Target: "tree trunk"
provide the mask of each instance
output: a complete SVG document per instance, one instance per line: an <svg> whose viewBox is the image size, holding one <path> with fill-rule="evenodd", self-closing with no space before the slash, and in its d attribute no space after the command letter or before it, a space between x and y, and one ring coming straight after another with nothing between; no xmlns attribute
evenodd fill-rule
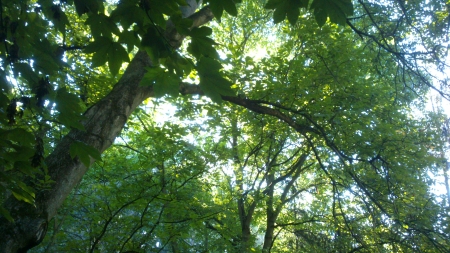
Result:
<svg viewBox="0 0 450 253"><path fill-rule="evenodd" d="M266 194L267 195L266 208L266 229L263 246L262 252L267 253L271 252L275 238L274 239L275 224L280 213L287 200L287 196L293 185L300 175L302 171L302 167L308 156L306 152L300 156L300 157L290 170L283 176L281 176L276 179L275 178L274 172L269 172L266 180L266 184L270 186ZM286 179L289 175L291 177L290 181L286 185L283 190L279 202L275 204L274 197L274 192L275 186L279 181L280 183L282 178Z"/></svg>
<svg viewBox="0 0 450 253"><path fill-rule="evenodd" d="M271 210L267 214L266 230L265 234L262 252L266 253L270 252L274 242L274 237L275 223L277 219L277 215L273 208L268 208L267 211Z"/></svg>
<svg viewBox="0 0 450 253"><path fill-rule="evenodd" d="M450 207L450 188L449 181L450 183L449 176L449 172L450 162L449 162L444 158L443 160L445 164L444 165L443 171L444 177L444 183L446 188L447 198L447 207Z"/></svg>
<svg viewBox="0 0 450 253"><path fill-rule="evenodd" d="M247 211L246 208L246 195L244 192L244 183L243 179L244 175L244 169L240 163L238 147L238 141L239 133L237 125L237 120L235 117L231 117L232 139L233 161L236 167L234 172L236 179L236 185L239 186L240 196L237 201L237 205L241 228L241 234L237 243L239 252L250 252L251 240L251 224L256 206L257 201L255 198L252 203L248 205ZM226 100L227 100L227 97L222 97Z"/></svg>
<svg viewBox="0 0 450 253"><path fill-rule="evenodd" d="M5 202L5 206L14 219L14 223L7 221L4 217L0 217L0 252L24 252L40 243L46 234L48 222L55 214L71 191L81 180L87 169L78 158L72 159L69 154L70 145L75 141L80 141L97 149L102 153L112 144L122 129L128 118L135 108L141 104L143 100L153 95L153 86L139 86L145 72L145 68L151 66L151 60L145 52L139 51L129 65L123 76L109 94L85 112L85 119L82 123L86 131L72 130L61 141L54 150L45 160L49 174L54 182L50 189L40 191L36 193L35 207L11 197ZM208 6L189 17L194 20L192 27L198 27L212 20L213 15ZM184 37L179 35L168 27L167 36L169 41L180 45ZM180 86L181 93L189 92L188 88ZM91 158L91 164L95 161Z"/></svg>
<svg viewBox="0 0 450 253"><path fill-rule="evenodd" d="M274 229L277 216L277 215L274 209L274 184L275 178L273 172L269 172L266 182L269 187L269 189L267 193L266 210L266 220L267 218L266 225L266 231L265 233L263 246L262 253L266 253L270 252L271 246L272 248Z"/></svg>
<svg viewBox="0 0 450 253"><path fill-rule="evenodd" d="M0 227L0 249L4 252L23 252L40 243L45 235L48 221L54 216L61 205L70 192L80 181L87 169L78 158L72 159L69 154L70 145L75 141L80 141L97 149L102 152L110 146L118 135L132 112L142 101L153 94L152 86L138 86L145 73L145 68L151 65L149 58L145 52L139 52L132 61L120 81L108 95L86 111L83 124L86 131L73 130L68 133L56 147L54 151L45 159L49 174L54 182L51 189L38 192L36 196L36 208L12 198L7 201L6 206L16 222L11 224L2 217ZM95 162L92 158L91 163Z"/></svg>
<svg viewBox="0 0 450 253"><path fill-rule="evenodd" d="M122 129L128 118L135 108L141 104L143 100L153 95L153 86L143 86L139 85L145 73L145 68L151 66L151 61L145 52L139 51L130 63L125 73L110 93L86 111L84 115L85 119L82 123L86 131L72 130L61 141L54 150L45 160L49 174L54 182L50 188L36 192L35 207L11 197L5 203L5 207L14 219L14 223L7 221L4 217L0 217L0 253L24 252L40 243L46 234L48 222L55 214L71 191L81 180L87 169L78 158L72 159L69 154L71 144L78 140L97 149L102 153L111 145ZM276 109L261 105L259 101L255 101L238 97L222 96L223 100L242 106L257 113L272 115L288 124L298 132L303 134L309 132L318 132L309 126L296 123L293 119ZM205 7L189 17L193 22L192 28L200 26L212 20L214 17L209 7ZM250 237L250 225L252 216L256 206L256 200L249 207L243 223L243 231L244 241L248 241ZM171 45L180 45L184 37L173 31L169 23L166 33L167 39ZM195 85L180 84L180 94L201 94L199 87ZM91 158L91 163L95 162Z"/></svg>

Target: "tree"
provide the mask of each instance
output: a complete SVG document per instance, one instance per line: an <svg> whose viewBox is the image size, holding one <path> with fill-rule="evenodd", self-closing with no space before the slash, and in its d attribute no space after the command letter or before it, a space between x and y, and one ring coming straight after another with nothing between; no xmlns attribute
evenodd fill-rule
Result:
<svg viewBox="0 0 450 253"><path fill-rule="evenodd" d="M181 129L175 125L163 127L157 127L145 126L155 131L141 133L132 139L138 138L140 148L134 148L134 139L130 143L119 144L111 148L108 157L103 157L103 163L97 163L91 171L89 176L79 185L70 198L70 204L65 205L51 224L51 237L42 244L44 251L71 251L90 252L101 251L112 252L118 250L157 251L156 244L177 247L179 251L188 251L183 245L176 246L172 238L181 235L185 236L189 234L189 227L182 225L188 221L191 227L199 222L197 216L202 216L194 210L201 210L201 203L193 200L198 197L197 190L206 187L199 179L203 174L203 162L192 145L167 136L187 133L185 129ZM148 120L141 118L143 124L147 125ZM72 209L71 205L76 205L81 208ZM134 153L139 149L138 155Z"/></svg>
<svg viewBox="0 0 450 253"><path fill-rule="evenodd" d="M122 1L116 4L99 1L47 1L1 1L2 60L1 99L1 168L3 199L0 247L6 252L22 252L38 244L45 236L49 222L88 169L114 141L135 109L150 97L189 95L207 96L212 102L192 103L182 98L175 101L181 109L208 108L216 122L209 127L220 127L222 161L233 161L237 189L227 189L234 197L237 193L238 212L232 212L241 219L241 231L229 230L220 219L203 221L206 227L231 243L232 247L250 248L252 219L266 220L266 243L261 247L267 251L274 246L274 228L282 228L277 233L292 229L297 241L306 241L313 248L318 245L311 238L322 238L334 249L370 250L376 246L379 250L448 249L445 236L435 219L440 209L427 189L427 170L435 160L428 153L437 137L420 120L412 118L408 111L431 88L448 97L446 90L434 84L426 67L445 68L444 47L448 13L446 5L439 1L406 3L395 1L384 3L337 1L293 1L289 0L251 1L206 1L200 10L191 15L196 8L179 9L187 2L179 0ZM118 214L131 205L148 206L160 214L151 213L148 208L140 212L140 217L159 220L163 214L172 219L178 214L163 213L174 204L152 202L138 194L113 206L105 217L103 230L97 232L89 248L93 251ZM307 214L295 212L294 198L312 187L327 194L325 200L315 205ZM246 56L254 36L273 38L274 51L259 63ZM301 219L313 221L318 216L334 222L334 228L311 223L304 227ZM161 194L174 197L163 176L157 180ZM214 30L203 25L215 18L226 24L235 23L226 30L219 24L213 24ZM266 218L251 215L258 205L265 209ZM243 162L253 157L262 157L265 164ZM268 12L276 25L263 25ZM202 216L200 207L186 212ZM295 139L302 140L302 146L290 147ZM153 174L163 174L164 161ZM230 125L220 121L224 116L230 119ZM174 250L177 246L175 241L167 238ZM200 82L185 82L187 76ZM142 221L129 225L137 229ZM223 142L231 139L231 149ZM183 178L193 172L183 171ZM256 171L261 175L246 177ZM246 11L239 15L237 7ZM254 43L263 46L268 41ZM228 19L227 14L237 17Z"/></svg>

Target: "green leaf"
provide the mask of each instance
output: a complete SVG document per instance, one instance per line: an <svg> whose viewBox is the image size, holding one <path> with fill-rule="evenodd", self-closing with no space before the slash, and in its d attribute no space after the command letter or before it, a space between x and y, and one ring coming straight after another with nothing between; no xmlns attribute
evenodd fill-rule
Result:
<svg viewBox="0 0 450 253"><path fill-rule="evenodd" d="M34 143L35 139L34 135L24 129L20 128L13 128L15 129L8 130L4 130L0 129L0 139L4 139L16 142L22 145L33 143Z"/></svg>
<svg viewBox="0 0 450 253"><path fill-rule="evenodd" d="M288 12L293 10L290 10L289 7L289 1L291 0L269 0L265 6L264 7L264 8L269 9L273 9L275 10L273 14L273 20L275 24L278 23L282 22L285 18Z"/></svg>
<svg viewBox="0 0 450 253"><path fill-rule="evenodd" d="M31 177L33 178L35 177L35 173L39 173L41 171L31 166L29 158L33 156L36 152L35 149L30 149L34 152L31 155L27 160L19 161L14 162L14 168L15 168L26 175Z"/></svg>
<svg viewBox="0 0 450 253"><path fill-rule="evenodd" d="M299 8L289 8L287 12L287 18L289 22L291 25L295 25L299 17L300 13L300 12Z"/></svg>
<svg viewBox="0 0 450 253"><path fill-rule="evenodd" d="M169 49L164 38L163 39L155 26L151 26L149 27L148 27L145 34L142 39L141 44L141 45L146 51L154 64L158 63L159 59L164 57L165 55L169 55Z"/></svg>
<svg viewBox="0 0 450 253"><path fill-rule="evenodd" d="M79 141L75 141L71 144L69 152L72 159L73 159L77 156L83 164L87 167L89 167L91 162L90 158L92 157L93 159L97 160L101 160L101 155L99 151L95 148L84 143Z"/></svg>
<svg viewBox="0 0 450 253"><path fill-rule="evenodd" d="M177 53L174 53L169 56L171 57L166 58L163 64L164 64L167 69L171 72L175 72L179 77L182 77L187 75L191 72L193 65L192 61L191 61Z"/></svg>
<svg viewBox="0 0 450 253"><path fill-rule="evenodd" d="M34 155L35 151L33 148L25 146L15 145L10 146L13 148L14 148L15 152L10 152L6 153L6 155L4 159L11 162L22 161L27 161Z"/></svg>
<svg viewBox="0 0 450 253"><path fill-rule="evenodd" d="M129 58L128 54L123 46L118 42L113 42L109 37L100 36L92 43L88 45L85 49L85 53L94 53L92 60L92 67L103 66L107 61L109 66L111 74L115 76L118 72L123 62L129 62ZM132 47L130 49L134 48L134 42L130 42ZM127 36L133 36L132 34Z"/></svg>
<svg viewBox="0 0 450 253"><path fill-rule="evenodd" d="M84 130L84 126L80 123L83 118L81 114L84 110L81 100L75 95L67 92L65 88L57 89L57 94L55 99L56 107L59 111L58 120L63 124L68 127L78 128L76 129Z"/></svg>
<svg viewBox="0 0 450 253"><path fill-rule="evenodd" d="M200 78L200 87L207 96L210 97L212 101L219 103L222 101L221 95L231 96L235 95L234 91L231 88L232 83L226 79L221 75L220 70L222 68L221 64L217 61L211 58L206 57L202 57L197 65L197 70L199 74Z"/></svg>
<svg viewBox="0 0 450 253"><path fill-rule="evenodd" d="M6 108L10 102L10 100L8 98L0 88L0 124L6 124L6 116L4 112L5 112Z"/></svg>
<svg viewBox="0 0 450 253"><path fill-rule="evenodd" d="M180 81L178 77L174 74L161 68L147 68L147 71L142 81L141 80L141 85L154 85L154 89L155 97L161 97L167 94L174 97L178 96L179 92L179 85Z"/></svg>
<svg viewBox="0 0 450 253"><path fill-rule="evenodd" d="M233 16L237 16L238 12L237 11L236 5L233 0L224 0L220 2L224 5L223 6L225 11L229 13L229 14Z"/></svg>
<svg viewBox="0 0 450 253"><path fill-rule="evenodd" d="M289 4L292 9L307 8L309 3L309 0L290 0L289 3Z"/></svg>
<svg viewBox="0 0 450 253"><path fill-rule="evenodd" d="M285 0L270 0L265 4L264 8L267 9L274 9L278 8L279 5L283 4Z"/></svg>
<svg viewBox="0 0 450 253"><path fill-rule="evenodd" d="M325 10L320 8L316 8L315 10L314 8L314 13L315 19L320 28L321 27L326 23L327 18L327 14Z"/></svg>
<svg viewBox="0 0 450 253"><path fill-rule="evenodd" d="M237 16L237 14L236 1L232 0L210 0L209 3L210 8L213 13L215 18L216 18L220 21L224 10L228 13L233 16Z"/></svg>
<svg viewBox="0 0 450 253"><path fill-rule="evenodd" d="M23 63L15 63L14 66L14 70L16 77L18 74L18 73L31 84L37 84L40 78L39 77L33 70L29 64Z"/></svg>
<svg viewBox="0 0 450 253"><path fill-rule="evenodd" d="M328 16L331 22L341 25L345 25L348 16L353 15L353 5L351 0L313 0L310 8L314 10L315 19L319 26L323 26L325 23Z"/></svg>
<svg viewBox="0 0 450 253"><path fill-rule="evenodd" d="M173 0L151 0L151 3L154 10L155 8L155 11L166 15L169 16L173 15L175 13L179 12L179 6L177 2Z"/></svg>
<svg viewBox="0 0 450 253"><path fill-rule="evenodd" d="M110 51L113 44L113 42L110 38L104 37L98 37L94 42L90 44L85 48L85 52L88 53L94 53L93 57L92 58L92 63L91 67L97 67L102 66L107 62L108 58L108 54Z"/></svg>
<svg viewBox="0 0 450 253"><path fill-rule="evenodd" d="M203 56L214 58L218 58L218 54L213 45L216 45L215 41L208 37L206 37L212 33L212 32L211 28L207 27L203 27L199 28L193 28L190 34L191 36L191 41L188 46L188 52L189 52L197 58L199 58Z"/></svg>
<svg viewBox="0 0 450 253"><path fill-rule="evenodd" d="M108 63L110 70L111 73L114 77L118 73L123 62L129 62L129 59L128 54L125 49L120 43L114 42L110 48L109 47L108 58Z"/></svg>
<svg viewBox="0 0 450 253"><path fill-rule="evenodd" d="M89 0L74 0L74 2L76 9L77 14L80 16L86 13L93 12L91 13L96 13L99 11L99 7L97 1Z"/></svg>
<svg viewBox="0 0 450 253"><path fill-rule="evenodd" d="M117 6L117 8L112 11L110 15L111 19L116 23L120 23L125 32L134 22L145 20L147 18L144 10L136 5L138 3L132 3L137 1L121 1Z"/></svg>
<svg viewBox="0 0 450 253"><path fill-rule="evenodd" d="M164 76L163 74L161 79L155 81L154 88L155 96L157 97L161 97L166 94L170 95L174 97L177 97L179 93L179 80L174 74L166 72Z"/></svg>
<svg viewBox="0 0 450 253"><path fill-rule="evenodd" d="M275 24L282 22L285 19L287 11L287 6L286 2L284 2L278 6L275 10L273 14L273 20Z"/></svg>
<svg viewBox="0 0 450 253"><path fill-rule="evenodd" d="M16 199L26 202L33 205L35 204L35 194L33 189L25 184L24 182L14 180L14 183L9 185L8 189L9 188Z"/></svg>
<svg viewBox="0 0 450 253"><path fill-rule="evenodd" d="M13 190L11 191L14 196L17 200L23 201L30 204L34 205L34 198L25 192L22 191L20 192L16 190Z"/></svg>
<svg viewBox="0 0 450 253"><path fill-rule="evenodd" d="M106 47L104 46L108 47L110 44L114 43L113 42L110 38L102 36L101 36L97 38L96 38L94 42L91 43L84 48L84 52L87 53L94 53L100 51Z"/></svg>
<svg viewBox="0 0 450 253"><path fill-rule="evenodd" d="M150 68L146 68L147 71L142 79L140 83L141 86L144 86L153 85L155 80L157 79L160 74L164 72L164 69L156 67L152 67Z"/></svg>
<svg viewBox="0 0 450 253"><path fill-rule="evenodd" d="M283 21L287 15L288 20L291 25L295 25L298 20L300 13L300 8L307 8L308 6L309 0L269 0L263 8L270 9L274 9L273 18L274 23L279 23Z"/></svg>
<svg viewBox="0 0 450 253"><path fill-rule="evenodd" d="M52 5L52 6L45 8L44 7L44 12L48 12L46 14L47 16L52 18L52 21L57 29L62 33L65 33L65 25L70 23L69 22L68 19L64 11L62 11L61 7L57 5Z"/></svg>
<svg viewBox="0 0 450 253"><path fill-rule="evenodd" d="M127 51L130 52L134 49L134 47L139 45L139 39L135 33L136 32L130 31L124 31L120 34L118 42L121 43L126 44L127 48Z"/></svg>
<svg viewBox="0 0 450 253"><path fill-rule="evenodd" d="M93 68L105 65L105 64L107 61L108 57L108 53L110 46L106 46L94 54L92 58L92 62L91 67Z"/></svg>
<svg viewBox="0 0 450 253"><path fill-rule="evenodd" d="M186 18L182 18L182 15L180 14L176 14L170 17L176 29L180 34L185 35L189 35L190 33L190 28L192 27L193 21L192 19Z"/></svg>
<svg viewBox="0 0 450 253"><path fill-rule="evenodd" d="M224 8L220 0L219 1L215 0L217 1L210 1L210 8L212 12L213 13L215 18L220 22L224 9Z"/></svg>
<svg viewBox="0 0 450 253"><path fill-rule="evenodd" d="M35 196L34 190L30 187L25 184L24 182L18 181L16 183L17 187L18 186L25 192L34 200Z"/></svg>
<svg viewBox="0 0 450 253"><path fill-rule="evenodd" d="M206 37L212 34L212 29L210 27L202 26L204 27L194 28L192 29L190 33L190 36L193 37Z"/></svg>
<svg viewBox="0 0 450 253"><path fill-rule="evenodd" d="M14 222L14 220L9 211L3 207L1 205L0 208L0 215L4 217L10 222ZM1 192L3 192L2 190Z"/></svg>
<svg viewBox="0 0 450 253"><path fill-rule="evenodd" d="M96 39L102 36L105 37L112 38L113 33L114 34L116 35L120 34L120 31L116 24L113 21L113 19L103 14L91 14L86 21L86 23L90 26L93 37Z"/></svg>

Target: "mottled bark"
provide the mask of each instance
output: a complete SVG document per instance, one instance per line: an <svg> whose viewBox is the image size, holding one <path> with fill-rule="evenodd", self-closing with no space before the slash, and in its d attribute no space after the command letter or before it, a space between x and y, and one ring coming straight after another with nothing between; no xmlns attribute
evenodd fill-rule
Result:
<svg viewBox="0 0 450 253"><path fill-rule="evenodd" d="M70 145L75 141L80 141L97 149L102 152L108 148L119 134L131 113L144 99L152 95L152 86L138 86L145 72L144 68L151 65L149 58L144 52L139 52L132 61L120 81L109 94L85 112L85 119L83 123L86 131L73 130L61 140L54 150L45 160L49 174L54 182L50 189L38 192L36 196L36 208L12 198L7 202L7 206L15 220L15 223L10 223L5 220L1 220L0 233L0 247L3 252L21 252L40 242L45 235L47 223L56 213L58 209L70 192L80 181L87 169L78 158L72 159L69 154Z"/></svg>
<svg viewBox="0 0 450 253"><path fill-rule="evenodd" d="M274 234L275 224L278 214L274 209L274 185L275 177L273 172L271 172L267 175L266 182L269 187L269 188L266 194L267 195L266 208L266 229L263 246L262 252L267 253L265 252L270 252L270 248L272 247Z"/></svg>
<svg viewBox="0 0 450 253"><path fill-rule="evenodd" d="M69 148L74 141L80 141L97 149L102 152L108 148L119 134L133 110L145 99L153 95L153 90L151 86L143 86L139 85L145 73L145 68L151 66L150 59L145 52L140 51L132 60L123 76L110 93L85 112L85 119L83 123L86 131L72 130L62 140L45 160L49 174L54 182L50 189L39 191L36 195L36 208L30 205L12 198L7 200L5 206L10 212L15 221L14 223L8 222L4 217L0 217L0 252L24 252L40 243L46 234L48 222L55 214L71 191L81 180L87 169L78 158L72 159L69 154ZM200 26L211 20L213 16L209 8L205 7L199 13L192 16L194 27ZM183 36L175 38L167 38L171 41L182 40ZM182 92L186 88L180 87ZM173 37L177 34L172 32Z"/></svg>
<svg viewBox="0 0 450 253"><path fill-rule="evenodd" d="M48 222L56 213L73 188L80 182L87 169L77 158L72 159L69 154L70 145L75 141L80 141L98 149L101 153L108 148L119 134L131 113L138 106L147 98L153 96L153 90L151 86L138 86L145 73L145 68L152 65L146 53L141 51L132 60L123 76L110 93L105 97L86 111L84 115L85 119L82 123L87 131L73 130L56 146L54 150L45 160L49 174L54 182L50 188L36 193L36 207L16 200L12 197L7 200L5 206L10 212L15 221L14 223L8 222L4 217L0 217L0 252L25 252L29 249L39 244L46 234ZM254 112L271 115L283 121L300 133L315 133L318 131L308 126L299 124L282 112L264 105L261 101L256 101L235 97L223 96L223 100L245 107ZM250 238L250 226L256 202L253 202L245 211L244 198L238 204L240 211L242 230L242 242L248 242ZM193 27L198 27L210 21L214 17L208 6L203 8L188 18L193 19ZM203 94L198 86L180 83L180 94ZM184 38L169 28L166 35L171 44L175 46L181 45Z"/></svg>

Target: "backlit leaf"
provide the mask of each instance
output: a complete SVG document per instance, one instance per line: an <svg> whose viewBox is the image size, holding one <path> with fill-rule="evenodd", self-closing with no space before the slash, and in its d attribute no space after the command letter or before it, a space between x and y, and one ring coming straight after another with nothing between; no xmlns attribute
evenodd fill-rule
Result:
<svg viewBox="0 0 450 253"><path fill-rule="evenodd" d="M71 144L70 149L70 155L72 159L76 157L78 157L83 164L87 167L89 167L91 162L91 157L96 160L101 160L101 155L99 151L95 148L84 143L79 141L76 141Z"/></svg>
<svg viewBox="0 0 450 253"><path fill-rule="evenodd" d="M80 123L83 118L81 114L84 110L80 99L75 95L67 92L65 88L62 88L57 90L56 98L55 99L56 107L59 111L58 120L65 125L69 127L73 127L84 131L84 126Z"/></svg>
<svg viewBox="0 0 450 253"><path fill-rule="evenodd" d="M174 97L178 96L179 92L179 88L180 82L179 78L176 75L161 68L147 68L147 71L142 81L141 80L141 85L153 85L154 89L155 97L161 97L165 95L170 95Z"/></svg>
<svg viewBox="0 0 450 253"><path fill-rule="evenodd" d="M115 42L116 43L113 43L109 49L108 56L108 63L110 70L111 73L115 76L119 71L120 67L121 67L123 62L129 62L129 59L128 54L123 46L122 47L119 43Z"/></svg>
<svg viewBox="0 0 450 253"><path fill-rule="evenodd" d="M221 75L220 70L222 68L221 64L217 61L211 58L204 57L200 59L200 60L196 68L199 74L200 78L200 87L208 97L215 102L220 103L222 100L221 95L231 96L235 94L231 87L232 83L226 79Z"/></svg>

